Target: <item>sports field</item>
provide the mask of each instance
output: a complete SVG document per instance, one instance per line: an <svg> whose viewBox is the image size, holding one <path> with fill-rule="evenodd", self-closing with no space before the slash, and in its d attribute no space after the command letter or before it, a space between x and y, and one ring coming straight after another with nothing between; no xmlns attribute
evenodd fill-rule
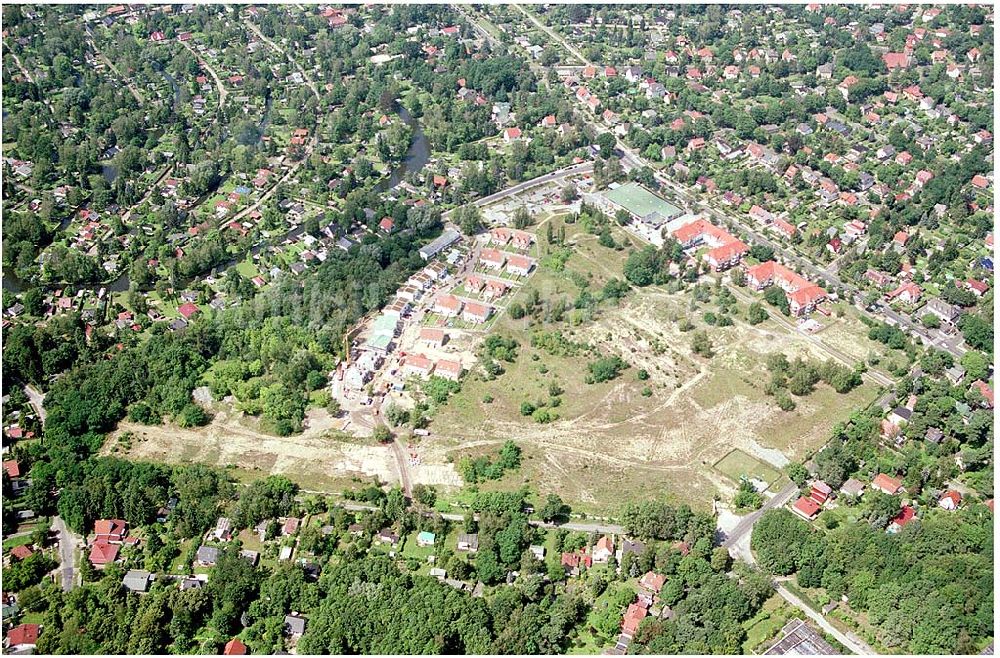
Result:
<svg viewBox="0 0 1000 658"><path fill-rule="evenodd" d="M668 219L683 213L681 209L662 198L654 194L634 181L622 185L605 193L607 199L638 217L645 217L654 212L659 213L663 218Z"/></svg>

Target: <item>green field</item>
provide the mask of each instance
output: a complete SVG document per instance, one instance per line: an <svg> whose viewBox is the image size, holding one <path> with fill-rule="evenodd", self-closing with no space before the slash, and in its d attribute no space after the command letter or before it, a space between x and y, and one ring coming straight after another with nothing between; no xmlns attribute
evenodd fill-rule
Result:
<svg viewBox="0 0 1000 658"><path fill-rule="evenodd" d="M714 468L738 483L743 475L772 484L782 475L779 471L771 466L738 449L734 449L714 464Z"/></svg>
<svg viewBox="0 0 1000 658"><path fill-rule="evenodd" d="M613 203L625 209L634 215L641 218L655 212L666 218L677 216L681 213L681 209L649 191L637 183L632 182L620 186L605 193L605 197Z"/></svg>

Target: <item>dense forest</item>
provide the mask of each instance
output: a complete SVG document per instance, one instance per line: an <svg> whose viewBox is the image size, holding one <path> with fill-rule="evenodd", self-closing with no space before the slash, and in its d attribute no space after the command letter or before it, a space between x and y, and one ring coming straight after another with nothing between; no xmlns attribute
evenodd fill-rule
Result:
<svg viewBox="0 0 1000 658"><path fill-rule="evenodd" d="M866 521L848 524L825 533L812 530L809 525L786 510L767 511L753 531L752 544L762 567L777 575L795 574L797 585L806 588L824 588L834 601L845 595L852 610L865 613L879 643L890 651L919 654L977 654L979 639L993 634L993 513L983 505L975 504L955 512L929 511L925 518L910 523L897 534L888 533ZM892 504L898 512L898 499Z"/></svg>

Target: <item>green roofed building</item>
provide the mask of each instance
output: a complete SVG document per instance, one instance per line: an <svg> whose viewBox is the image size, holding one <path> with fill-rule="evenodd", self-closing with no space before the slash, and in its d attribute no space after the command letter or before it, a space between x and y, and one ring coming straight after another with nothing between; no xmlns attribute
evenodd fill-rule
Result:
<svg viewBox="0 0 1000 658"><path fill-rule="evenodd" d="M604 197L617 209L620 208L626 210L634 220L639 221L653 228L658 228L667 222L682 215L684 211L633 181L619 186L604 193Z"/></svg>
<svg viewBox="0 0 1000 658"><path fill-rule="evenodd" d="M384 334L377 334L367 341L366 346L368 348L380 351L388 351L388 349L393 337L390 335L382 333Z"/></svg>
<svg viewBox="0 0 1000 658"><path fill-rule="evenodd" d="M390 336L394 336L398 326L398 318L383 314L378 316L373 323L373 333L377 335L382 334L386 334Z"/></svg>

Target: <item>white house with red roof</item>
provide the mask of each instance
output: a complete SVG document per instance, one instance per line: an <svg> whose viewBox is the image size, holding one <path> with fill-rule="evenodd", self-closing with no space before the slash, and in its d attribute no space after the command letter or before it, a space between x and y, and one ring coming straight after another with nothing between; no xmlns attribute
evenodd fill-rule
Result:
<svg viewBox="0 0 1000 658"><path fill-rule="evenodd" d="M793 504L792 508L793 512L805 519L810 521L816 518L820 511L820 506L810 498L805 497L801 497Z"/></svg>
<svg viewBox="0 0 1000 658"><path fill-rule="evenodd" d="M463 303L455 296L448 294L443 294L438 296L435 300L432 312L449 317L457 316L462 310Z"/></svg>
<svg viewBox="0 0 1000 658"><path fill-rule="evenodd" d="M478 324L485 323L490 317L492 313L492 307L486 304L481 304L473 302L468 302L464 307L462 315L462 319L466 321Z"/></svg>
<svg viewBox="0 0 1000 658"><path fill-rule="evenodd" d="M938 502L939 507L946 510L953 511L957 509L961 502L962 498L961 493L955 490L947 490L941 497Z"/></svg>
<svg viewBox="0 0 1000 658"><path fill-rule="evenodd" d="M511 274L518 276L527 276L531 271L534 266L534 260L529 257L513 254L507 258L506 270Z"/></svg>
<svg viewBox="0 0 1000 658"><path fill-rule="evenodd" d="M496 249L489 248L481 250L479 261L488 268L497 270L503 268L507 260L506 254Z"/></svg>
<svg viewBox="0 0 1000 658"><path fill-rule="evenodd" d="M606 534L600 538L595 545L591 553L594 563L606 563L614 553L614 546L612 538Z"/></svg>
<svg viewBox="0 0 1000 658"><path fill-rule="evenodd" d="M461 377L464 371L461 363L453 360L442 359L436 362L434 369L434 374L441 377L454 381L458 381Z"/></svg>
<svg viewBox="0 0 1000 658"><path fill-rule="evenodd" d="M908 505L904 505L900 511L889 523L886 531L891 534L897 533L917 517L914 509Z"/></svg>

